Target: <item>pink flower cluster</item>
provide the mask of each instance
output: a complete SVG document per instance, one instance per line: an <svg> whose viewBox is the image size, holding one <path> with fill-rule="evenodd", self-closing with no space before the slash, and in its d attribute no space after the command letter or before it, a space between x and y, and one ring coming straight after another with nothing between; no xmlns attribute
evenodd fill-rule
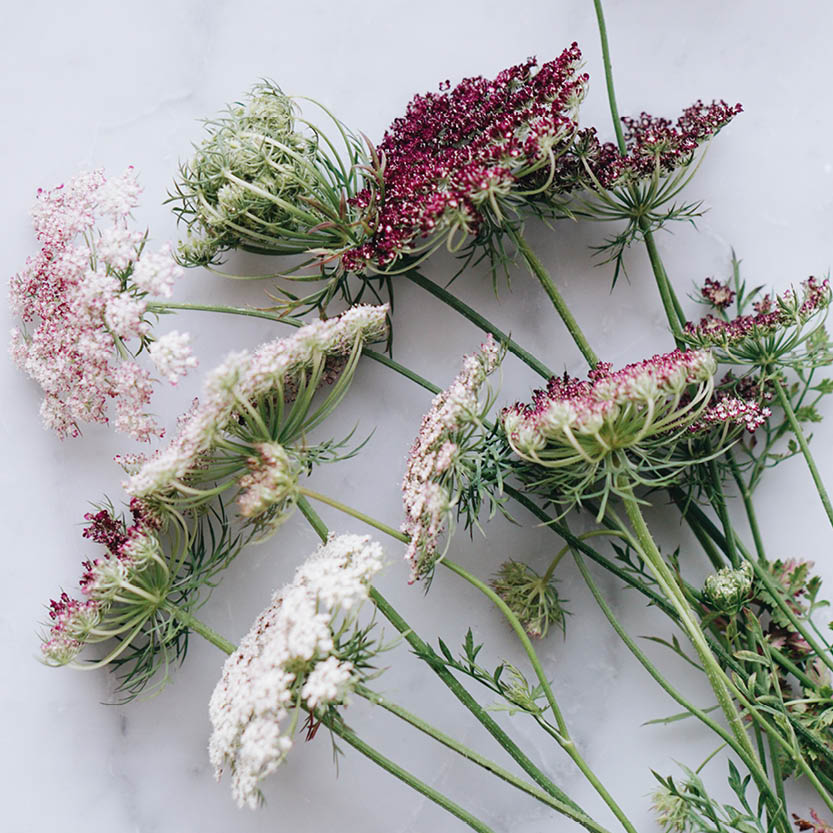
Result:
<svg viewBox="0 0 833 833"><path fill-rule="evenodd" d="M712 315L705 316L698 324L686 322L685 333L697 345L732 346L748 338L765 337L787 327L804 324L817 313L827 308L831 300L830 280L811 277L802 284L802 292L800 297L791 289L777 297L766 295L754 305L755 314L741 315L729 321Z"/></svg>
<svg viewBox="0 0 833 833"><path fill-rule="evenodd" d="M554 170L557 157L565 151L576 129L576 110L585 93L588 76L577 73L582 54L575 43L555 59L538 67L535 58L501 71L493 81L479 76L466 79L451 90L447 81L440 92L416 96L407 107L405 116L394 121L378 148L380 182L369 185L353 202L368 215L372 234L370 240L342 256L347 270L358 270L371 263L381 268L389 266L400 256L418 251L418 241L452 229L475 234L480 225L482 207L516 188L519 180L535 171Z"/></svg>
<svg viewBox="0 0 833 833"><path fill-rule="evenodd" d="M588 462L600 459L613 449L630 447L651 436L683 427L690 422L702 400L705 387L711 390L711 382L716 366L708 351L686 351L676 350L612 371L610 363L600 363L590 372L588 382L566 376L552 378L546 389L535 391L531 405L519 403L503 411L502 421L511 445L521 456L541 463L538 454L550 445L547 465L566 465L583 459ZM693 383L702 387L696 396L685 401L687 390ZM579 437L590 442L585 446L578 443Z"/></svg>
<svg viewBox="0 0 833 833"><path fill-rule="evenodd" d="M465 357L462 369L451 385L433 399L431 408L424 416L409 456L402 484L405 519L400 529L411 538L404 558L411 564L411 581L415 580L429 571L437 556L438 540L447 523L454 500L449 481L455 461L466 432L481 425L483 407L480 401L480 391L488 375L494 371L500 362L501 350L490 334L479 352Z"/></svg>
<svg viewBox="0 0 833 833"><path fill-rule="evenodd" d="M79 582L82 593L88 598L84 602L70 597L64 591L58 599L50 602L49 614L53 624L44 638L41 647L44 659L48 664L63 665L72 661L89 641L102 641L95 630L112 605L116 596L130 578L145 568L155 556L158 545L154 536L155 524L140 502L131 501L133 523L129 528L106 510L87 514L84 518L90 522L82 536L104 545L107 550L105 556L83 562L84 571Z"/></svg>
<svg viewBox="0 0 833 833"><path fill-rule="evenodd" d="M719 309L724 309L730 305L734 300L735 296L735 292L729 287L728 283L722 283L712 278L707 277L701 291L703 298L713 307Z"/></svg>
<svg viewBox="0 0 833 833"><path fill-rule="evenodd" d="M740 103L730 106L724 101L715 101L708 105L699 100L685 110L675 123L665 118L652 116L643 112L638 119L624 117L626 152L622 155L613 143L600 143L594 128L582 130L576 140L574 151L565 157L556 179L564 187L590 184L591 188L597 183L605 189L651 177L656 174L665 175L690 163L697 148L712 138L742 110ZM587 174L588 167L590 172L590 183Z"/></svg>
<svg viewBox="0 0 833 833"><path fill-rule="evenodd" d="M145 317L148 296L170 297L172 284L181 273L167 246L155 253L144 252L146 234L129 229L127 221L141 191L131 167L122 176L108 179L101 170L80 174L67 183L48 190L39 190L33 211L34 229L42 248L10 282L11 305L23 326L12 331L11 352L16 363L41 386L45 395L40 411L45 425L62 437L79 435L81 423L108 423L108 406L115 399L115 428L143 442L162 432L146 412L152 393L151 373L127 357L129 342L145 345L152 341ZM161 371L172 382L194 364L186 338L179 336L150 356L163 359Z"/></svg>
<svg viewBox="0 0 833 833"><path fill-rule="evenodd" d="M771 415L771 409L762 405L754 399L743 399L721 391L716 393L708 407L703 411L698 419L689 427L689 431L693 433L704 432L715 426L722 426L741 425L750 433L754 433Z"/></svg>

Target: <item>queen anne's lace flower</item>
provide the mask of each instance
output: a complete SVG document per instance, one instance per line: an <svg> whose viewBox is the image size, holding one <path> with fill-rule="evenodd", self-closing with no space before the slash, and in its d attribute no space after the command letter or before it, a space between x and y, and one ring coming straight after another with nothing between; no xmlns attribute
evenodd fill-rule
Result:
<svg viewBox="0 0 833 833"><path fill-rule="evenodd" d="M348 356L365 343L382 337L386 329L387 306L358 305L336 317L307 324L290 337L265 343L254 352L242 351L229 355L224 362L206 377L204 398L182 419L178 434L168 447L145 461L132 475L124 486L135 498L152 496L163 499L176 491L181 480L199 468L201 455L210 450L229 427L239 424L263 398L279 395L281 408L286 391L296 385L299 375L315 368L319 374L325 374L327 356Z"/></svg>
<svg viewBox="0 0 833 833"><path fill-rule="evenodd" d="M338 635L355 617L357 608L368 596L369 584L383 566L382 548L367 536L344 535L332 538L298 568L293 581L276 594L224 665L222 677L212 695L208 709L213 729L208 751L218 780L227 766L232 770L232 793L239 806L257 807L260 799L259 782L279 766L293 745L292 735L302 709L311 712L343 703L360 676L350 659L339 655Z"/></svg>
<svg viewBox="0 0 833 833"><path fill-rule="evenodd" d="M402 486L405 515L401 528L410 538L405 558L410 563L412 581L429 572L438 555L438 539L448 523L456 498L457 481L455 464L464 453L466 442L474 430L481 426L484 409L480 393L488 375L496 369L501 359L501 349L490 335L479 352L465 357L462 369L450 387L435 397L430 410L424 416L409 456Z"/></svg>
<svg viewBox="0 0 833 833"><path fill-rule="evenodd" d="M380 161L377 183L372 183L356 197L356 204L367 213L372 238L344 255L344 265L352 271L370 265L383 269L391 266L399 257L429 249L436 239L456 234L476 234L488 212L499 223L502 201L545 187L559 156L565 152L577 127L577 109L585 93L587 75L577 73L582 54L574 43L558 57L539 66L535 58L504 70L491 80L479 76L465 79L452 89L446 81L440 92L416 96L409 104L404 116L394 121L376 151Z"/></svg>
<svg viewBox="0 0 833 833"><path fill-rule="evenodd" d="M190 347L190 335L173 330L154 341L149 348L150 357L159 373L172 384L176 384L179 379L187 374L189 370L197 366L197 360L192 354Z"/></svg>
<svg viewBox="0 0 833 833"><path fill-rule="evenodd" d="M66 184L40 192L32 212L35 232L43 247L10 282L11 305L23 326L12 331L11 352L16 363L41 386L45 395L41 411L44 424L62 437L78 435L81 422L108 423L108 405L115 400L117 413L115 427L142 441L161 433L151 416L146 413L153 389L146 371L127 355L133 341L140 348L152 342L145 316L148 296L169 296L171 283L182 273L167 249L154 253L145 251L146 235L127 228L130 211L135 207L140 189L131 168L120 177L108 180L101 171L80 174ZM178 375L196 362L188 358L176 366Z"/></svg>

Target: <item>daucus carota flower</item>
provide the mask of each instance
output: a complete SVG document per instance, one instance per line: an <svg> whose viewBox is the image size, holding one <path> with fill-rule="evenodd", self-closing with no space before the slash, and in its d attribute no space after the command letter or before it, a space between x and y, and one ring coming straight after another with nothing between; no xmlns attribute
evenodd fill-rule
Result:
<svg viewBox="0 0 833 833"><path fill-rule="evenodd" d="M188 228L188 235L180 245L180 259L189 266L216 262L224 251L241 247L278 254L300 253L320 249L342 249L354 239L346 203L355 191L357 176L352 166L365 161L361 145L336 119L337 134L344 139L347 160L336 158L333 144L319 129L296 114L296 103L270 82L255 85L244 102L231 105L224 114L205 122L207 137L195 147L193 158L181 165L172 200L177 204L174 210Z"/></svg>
<svg viewBox="0 0 833 833"><path fill-rule="evenodd" d="M208 751L218 780L227 767L231 770L233 795L239 806L257 807L260 801L259 782L280 765L293 745L292 737L302 711L321 714L334 706L343 704L377 648L366 639L351 641L350 636L355 633L358 607L367 599L370 584L383 565L382 548L366 536L344 535L332 538L299 567L292 582L275 594L269 607L261 613L237 649L225 662L222 676L210 699L209 712L213 730ZM355 648L357 642L363 642L359 654Z"/></svg>
<svg viewBox="0 0 833 833"><path fill-rule="evenodd" d="M704 300L713 307L717 309L725 309L734 301L736 294L730 287L728 283L722 283L712 278L707 277L701 290L701 294Z"/></svg>
<svg viewBox="0 0 833 833"><path fill-rule="evenodd" d="M42 248L10 282L11 305L22 326L12 331L11 352L17 364L42 387L45 395L40 411L45 425L62 437L78 435L81 423L109 423L111 402L116 404L115 428L141 441L161 434L157 424L146 412L153 390L149 372L134 360L134 354L148 345L161 356L173 346L170 340L155 348L146 316L148 297L170 297L172 284L181 273L166 247L156 253L145 250L146 234L129 229L128 222L140 190L131 168L120 177L107 179L102 171L80 174L62 186L40 191L33 212L35 231ZM180 376L197 362L178 344L176 368L168 360L166 376Z"/></svg>
<svg viewBox="0 0 833 833"><path fill-rule="evenodd" d="M540 575L528 565L519 561L511 560L502 564L490 583L493 588L517 617L524 629L531 638L545 638L552 624L565 631L567 611L563 608L564 601L559 597L554 580L548 574Z"/></svg>
<svg viewBox="0 0 833 833"><path fill-rule="evenodd" d="M589 381L554 377L545 390L536 391L531 404L518 404L503 411L501 419L510 446L521 458L535 465L522 473L530 486L544 490L553 501L570 504L587 497L604 497L637 484L658 484L669 481L682 463L675 465L673 459L678 444L708 406L714 386L715 361L708 351L675 351L612 371L609 364L601 363L589 373Z"/></svg>
<svg viewBox="0 0 833 833"><path fill-rule="evenodd" d="M804 819L793 813L794 824L798 830L802 833L809 831L809 833L833 833L833 827L822 820L820 816L814 810L810 810L811 821Z"/></svg>
<svg viewBox="0 0 833 833"><path fill-rule="evenodd" d="M436 396L429 411L425 415L409 456L402 485L405 519L400 529L411 538L405 558L411 564L411 580L428 575L439 556L439 537L453 518L453 510L468 482L469 457L483 444L479 435L485 415L492 403L490 395L482 396L481 391L488 377L499 365L503 353L499 346L490 335L479 352L465 357L462 369L450 387Z"/></svg>
<svg viewBox="0 0 833 833"><path fill-rule="evenodd" d="M187 374L189 370L197 366L197 360L192 354L190 347L190 335L173 330L154 341L150 346L149 351L151 359L158 372L172 384L176 384L179 379Z"/></svg>
<svg viewBox="0 0 833 833"><path fill-rule="evenodd" d="M394 122L377 148L376 178L356 197L356 205L363 210L370 239L343 256L347 270L370 268L389 270L403 255L420 256L447 240L451 246L455 238L476 235L484 225L499 227L507 207L548 186L559 157L566 151L577 128L577 109L585 93L587 76L578 73L582 54L575 43L555 59L540 65L533 59L502 71L492 80L479 76L465 79L452 89L447 82L439 92L415 96L408 106L405 115Z"/></svg>
<svg viewBox="0 0 833 833"><path fill-rule="evenodd" d="M743 314L731 319L710 315L705 317L698 323L688 322L684 329L684 337L691 346L712 348L721 362L757 366L793 365L805 361L804 351L795 352L822 328L831 299L829 280L811 277L801 285L800 293L792 288L777 296L766 295L754 305L754 314Z"/></svg>
<svg viewBox="0 0 833 833"><path fill-rule="evenodd" d="M247 460L249 471L238 482L239 491L238 502L241 516L251 518L260 516L268 510L275 508L279 517L285 512L284 503L291 505L295 501L298 476L298 462L292 459L283 447L276 443L260 443L253 448L257 455Z"/></svg>
<svg viewBox="0 0 833 833"><path fill-rule="evenodd" d="M747 562L743 562L740 568L736 569L726 567L707 577L704 584L704 594L711 607L722 613L734 615L738 613L751 596L754 576L752 566Z"/></svg>
<svg viewBox="0 0 833 833"><path fill-rule="evenodd" d="M155 583L166 570L155 528L139 503L133 503L133 524L128 526L106 509L86 515L89 525L84 531L83 536L105 546L106 551L102 556L83 562L84 571L79 582L85 601L74 599L64 593L50 603L51 626L43 638L41 649L45 661L52 665L64 665L73 662L85 646L117 638L121 642L100 663L114 659L129 646L130 638L140 631L143 621L152 616L158 601Z"/></svg>
<svg viewBox="0 0 833 833"><path fill-rule="evenodd" d="M336 317L307 324L288 337L268 342L253 352L243 351L232 354L206 377L204 398L182 419L178 433L169 446L142 463L127 467L132 474L126 485L127 492L157 505L199 502L235 485L241 490L243 514L261 515L269 492L276 494L281 502L294 491L289 482L300 473L299 456L291 466L283 466L284 454L292 454L290 444L319 422L337 405L349 385L363 345L385 335L388 308L358 305ZM312 395L331 369L333 356L347 360L326 401L312 409ZM223 486L202 487L220 480Z"/></svg>

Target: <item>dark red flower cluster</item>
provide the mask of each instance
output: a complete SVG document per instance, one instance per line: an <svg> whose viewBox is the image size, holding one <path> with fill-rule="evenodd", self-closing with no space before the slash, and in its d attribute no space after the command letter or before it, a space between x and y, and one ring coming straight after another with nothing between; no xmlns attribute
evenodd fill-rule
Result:
<svg viewBox="0 0 833 833"><path fill-rule="evenodd" d="M559 177L564 190L582 186L597 190L599 186L607 190L617 184L627 184L651 177L656 173L666 175L690 163L697 148L714 136L742 110L740 103L730 106L724 101L715 101L708 105L699 100L685 110L675 123L668 119L643 113L637 119L624 117L626 153L622 155L614 143L601 143L594 128L583 129L577 137L573 150L563 161Z"/></svg>
<svg viewBox="0 0 833 833"><path fill-rule="evenodd" d="M577 73L582 54L575 43L555 59L539 66L534 58L502 71L492 80L478 76L466 79L451 90L447 81L439 92L416 96L407 107L406 114L392 123L377 151L379 157L378 182L369 184L352 202L364 213L371 236L366 243L343 254L343 263L348 270L358 270L368 264L386 268L402 255L420 251L419 242L444 232L476 233L481 224L483 209L509 195L521 179L554 170L557 158L567 149L576 129L576 110L585 93L588 75Z"/></svg>
<svg viewBox="0 0 833 833"><path fill-rule="evenodd" d="M802 294L800 298L790 289L776 298L766 295L754 305L755 314L742 315L728 321L712 315L705 316L698 324L687 322L684 328L692 343L702 347L710 344L727 346L740 342L749 336L766 336L782 328L804 323L816 313L824 309L830 304L831 296L829 281L811 277L802 284Z"/></svg>
<svg viewBox="0 0 833 833"><path fill-rule="evenodd" d="M734 300L735 296L735 292L730 288L728 283L722 283L712 278L706 278L704 285L701 290L702 297L712 306L718 309L724 309L730 305Z"/></svg>

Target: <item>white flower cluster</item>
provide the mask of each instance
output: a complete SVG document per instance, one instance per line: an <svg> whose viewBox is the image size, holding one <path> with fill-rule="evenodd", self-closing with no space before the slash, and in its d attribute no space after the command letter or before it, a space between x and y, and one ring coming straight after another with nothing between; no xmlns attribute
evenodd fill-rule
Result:
<svg viewBox="0 0 833 833"><path fill-rule="evenodd" d="M260 799L259 782L278 767L292 746L292 733L300 711L343 702L357 679L353 663L333 654L335 621L352 614L368 596L369 584L383 566L382 547L367 536L345 535L332 537L299 567L292 582L275 594L269 607L260 614L236 651L226 661L221 679L213 693L208 707L213 730L208 751L218 780L227 765L232 771L232 793L239 806L257 807Z"/></svg>
<svg viewBox="0 0 833 833"><path fill-rule="evenodd" d="M490 334L479 352L465 357L462 369L450 387L436 396L429 411L425 415L409 456L402 485L405 519L400 529L411 537L405 558L411 563L412 581L426 572L435 559L438 538L444 527L454 499L443 482L459 450L457 439L461 431L480 424L482 407L480 400L480 390L488 375L494 371L500 362L501 349Z"/></svg>
<svg viewBox="0 0 833 833"><path fill-rule="evenodd" d="M190 411L178 434L168 447L150 458L124 485L128 493L136 497L164 494L197 463L200 455L210 449L221 432L228 426L244 403L252 403L280 388L297 373L311 367L321 356L346 354L356 347L379 338L385 333L388 306L357 305L336 317L305 325L290 337L265 343L253 353L246 351L234 353L208 375L205 384L205 395L199 405Z"/></svg>

